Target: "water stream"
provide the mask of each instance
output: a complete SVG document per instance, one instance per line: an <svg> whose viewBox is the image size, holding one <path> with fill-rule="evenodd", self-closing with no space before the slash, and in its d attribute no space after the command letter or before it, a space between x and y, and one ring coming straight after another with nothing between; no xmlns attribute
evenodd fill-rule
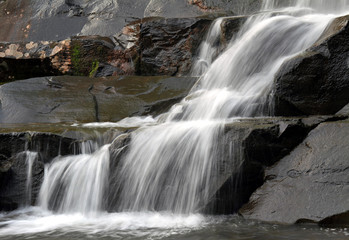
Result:
<svg viewBox="0 0 349 240"><path fill-rule="evenodd" d="M27 170L26 189L26 205L31 205L32 201L32 173L34 161L36 161L39 153L35 152L26 151L25 153L26 155L26 160Z"/></svg>
<svg viewBox="0 0 349 240"><path fill-rule="evenodd" d="M225 123L232 118L268 116L273 114L273 107L270 103L273 77L285 60L309 48L320 36L330 21L338 14L348 9L349 1L327 1L297 0L291 4L281 5L277 1L265 0L261 13L250 17L235 38L229 44L225 51L219 54L220 49L217 45L222 18L214 22L201 49L198 62L192 72L201 76L187 97L164 114L155 119L150 117L146 120L139 118L124 119L120 124L142 125L139 129L131 133L127 152L119 159L117 176L112 189L107 185L110 171L109 145L100 146L82 145L82 154L65 157L58 156L45 170L45 178L41 188L37 207L24 209L10 214L0 216L0 237L23 236L33 236L37 239L67 237L74 239L75 235L85 238L87 234L108 239L151 239L164 238L197 239L202 239L211 234L212 239L242 239L238 237L260 237L268 239L281 230L282 226L265 225L253 222L247 222L235 216L227 217L202 216L202 210L212 197L222 180L216 177L219 172L219 145ZM309 227L305 227L302 235L290 227L286 239L312 238L318 234L322 235L324 239L334 239L335 234L347 235L346 230L328 234L323 234L327 230ZM115 193L117 199L114 213L106 213L107 191ZM239 156L232 154L233 163L232 170L238 172L242 160ZM228 235L236 228L242 230L234 235ZM239 152L239 144L235 144L233 152ZM212 235L214 231L221 231L222 235Z"/></svg>

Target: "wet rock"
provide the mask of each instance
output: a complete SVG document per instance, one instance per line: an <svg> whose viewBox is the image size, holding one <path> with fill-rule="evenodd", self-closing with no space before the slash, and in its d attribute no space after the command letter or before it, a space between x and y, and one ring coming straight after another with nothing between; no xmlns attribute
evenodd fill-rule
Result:
<svg viewBox="0 0 349 240"><path fill-rule="evenodd" d="M140 53L140 57L136 67L136 73L143 75L152 75L156 74L167 75L182 75L188 73L191 68L193 56L196 52L212 21L208 19L188 18L184 18L180 19L157 19L143 23L140 30L140 41L139 45Z"/></svg>
<svg viewBox="0 0 349 240"><path fill-rule="evenodd" d="M295 115L305 115L334 114L346 105L349 101L349 69L348 65L349 47L349 33L348 16L344 16L336 19L328 26L323 35L313 47L285 62L275 77L275 88L274 92L275 98L275 114L284 116Z"/></svg>
<svg viewBox="0 0 349 240"><path fill-rule="evenodd" d="M75 122L117 121L123 118L136 115L158 114L169 108L174 102L178 101L186 95L196 80L195 78L143 77L129 76L131 77L121 77L99 78L61 76L63 77L43 78L39 78L17 81L0 86L0 97L1 101L0 118L0 123L34 123Z"/></svg>
<svg viewBox="0 0 349 240"><path fill-rule="evenodd" d="M76 140L47 133L27 133L4 133L0 134L0 211L10 211L22 206L34 204L36 200L43 179L44 169L44 163L50 162L55 157L58 155L66 155L73 154L75 149L74 145ZM29 155L32 154L32 162L33 160L32 168L29 168ZM28 173L30 169L32 176L30 179Z"/></svg>
<svg viewBox="0 0 349 240"><path fill-rule="evenodd" d="M228 17L224 18L221 24L221 42L226 46L240 30L243 25L247 19L247 17L245 16L238 16L236 17Z"/></svg>
<svg viewBox="0 0 349 240"><path fill-rule="evenodd" d="M207 212L218 214L229 214L236 213L243 204L247 203L249 198L254 191L264 183L264 169L281 159L295 148L307 136L308 132L320 123L322 119L313 120L311 124L303 124L307 119L272 119L252 119L226 125L223 133L220 154L216 159L220 164L217 171L218 175L213 177L217 183L214 196L212 200L207 207Z"/></svg>
<svg viewBox="0 0 349 240"><path fill-rule="evenodd" d="M40 188L41 184L43 180L44 170L44 165L42 161L37 156L34 160L31 170L32 174L31 179L28 175L29 165L27 158L27 152L21 152L11 158L13 163L10 169L6 172L0 175L0 210L4 211L8 211L15 210L16 208L34 204ZM31 185L28 185L30 179Z"/></svg>
<svg viewBox="0 0 349 240"><path fill-rule="evenodd" d="M273 222L288 223L290 224L298 222L317 222L330 223L338 226L347 223L347 214L349 207L348 160L349 149L347 144L349 133L349 121L340 121L323 123L313 130L305 140L293 151L279 162L266 171L266 182L251 197L248 204L243 207L240 212L245 218Z"/></svg>
<svg viewBox="0 0 349 240"><path fill-rule="evenodd" d="M11 157L20 152L27 151L39 152L41 156L42 161L48 162L58 155L66 155L74 153L74 144L75 140L70 138L62 137L58 135L47 133L37 133L25 132L17 133L0 133L0 153L3 158L5 162L10 160Z"/></svg>

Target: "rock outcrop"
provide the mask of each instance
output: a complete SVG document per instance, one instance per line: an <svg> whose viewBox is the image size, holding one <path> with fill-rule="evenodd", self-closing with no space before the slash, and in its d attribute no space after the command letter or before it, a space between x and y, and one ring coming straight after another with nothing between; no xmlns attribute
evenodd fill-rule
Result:
<svg viewBox="0 0 349 240"><path fill-rule="evenodd" d="M44 173L44 163L50 162L55 157L58 155L64 155L73 154L75 147L75 139L67 138L52 134L46 133L36 133L25 132L21 133L0 133L0 211L10 211L26 205L34 204L42 182ZM32 162L30 167L29 158L31 157ZM29 168L31 173L31 177L28 176Z"/></svg>
<svg viewBox="0 0 349 240"><path fill-rule="evenodd" d="M0 44L0 81L20 80L26 78L67 74L69 75L97 77L108 76L131 75L135 74L142 75L184 75L190 72L194 56L212 21L208 18L188 18L176 19L154 18L147 18L131 23L124 27L122 31L112 38L97 36L88 36L74 37L61 41L47 41L10 43L4 42Z"/></svg>
<svg viewBox="0 0 349 240"><path fill-rule="evenodd" d="M140 57L136 67L137 74L146 75L152 75L156 74L167 75L182 75L187 73L190 71L192 64L192 59L205 35L212 21L213 20L205 19L189 18L187 19L160 19L143 23L140 30L140 41L139 45L140 53Z"/></svg>
<svg viewBox="0 0 349 240"><path fill-rule="evenodd" d="M278 73L275 78L275 88L274 92L275 98L275 114L280 116L301 115L334 114L346 105L349 101L349 68L348 64L349 48L349 23L348 25L349 16L345 16L336 19L330 24L321 37L311 48L285 62Z"/></svg>
<svg viewBox="0 0 349 240"><path fill-rule="evenodd" d="M260 1L256 0L230 0L232 1L221 0L216 1L206 0L113 0L101 2L94 0L85 1L77 0L58 0L48 2L44 0L23 0L9 1L0 1L0 20L2 24L0 31L0 41L9 41L13 42L22 41L38 41L59 40L66 39L72 36L80 36L97 35L109 37L117 33L127 24L137 19L141 19L145 17L155 17L178 18L196 17L205 14L217 13L226 15L249 13L258 10L260 6Z"/></svg>
<svg viewBox="0 0 349 240"><path fill-rule="evenodd" d="M263 184L263 175L265 167L271 165L279 160L290 152L305 138L309 131L315 127L321 122L326 120L326 118L303 119L290 119L269 118L265 119L257 119L243 120L226 124L218 140L218 147L215 159L217 163L217 169L211 173L210 188L208 191L211 197L211 202L200 202L202 208L206 213L223 214L229 214L236 213L241 206L248 201L249 197L257 188ZM118 189L117 185L119 162L128 152L128 145L132 138L132 134L128 135L124 135L117 139L110 148L112 154L110 184L111 189ZM108 211L117 211L119 193L111 190L108 195Z"/></svg>
<svg viewBox="0 0 349 240"><path fill-rule="evenodd" d="M152 114L156 115L165 111L171 106L185 97L195 82L196 78L146 77L120 77L98 78L80 77L63 76L59 77L51 77L37 78L13 82L0 86L0 93L1 106L0 111L0 123L29 123L78 122L118 121L126 117Z"/></svg>
<svg viewBox="0 0 349 240"><path fill-rule="evenodd" d="M323 123L313 130L305 140L293 151L279 162L266 171L265 176L266 182L251 197L248 204L243 207L240 212L245 218L273 222L286 223L290 224L300 222L320 222L323 224L329 224L342 225L348 222L349 200L349 191L348 174L349 164L348 160L349 150L348 144L349 138L349 121L340 121Z"/></svg>

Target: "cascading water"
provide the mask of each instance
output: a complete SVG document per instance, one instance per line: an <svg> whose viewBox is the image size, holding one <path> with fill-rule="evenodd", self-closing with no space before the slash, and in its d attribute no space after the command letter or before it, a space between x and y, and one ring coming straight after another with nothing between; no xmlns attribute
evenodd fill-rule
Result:
<svg viewBox="0 0 349 240"><path fill-rule="evenodd" d="M218 53L219 49L219 44L221 29L221 24L224 18L219 18L214 21L209 30L207 34L206 38L201 44L199 50L198 58L196 62L194 64L192 71L192 75L195 76L200 76L207 71L208 68Z"/></svg>
<svg viewBox="0 0 349 240"><path fill-rule="evenodd" d="M33 165L35 160L37 160L38 154L37 152L33 152L27 151L25 152L26 156L26 160L27 170L26 191L26 204L27 206L31 205L32 201L32 171Z"/></svg>
<svg viewBox="0 0 349 240"><path fill-rule="evenodd" d="M180 103L176 105L167 113L159 117L157 125L144 127L132 133L127 155L121 159L115 192L119 195L116 210L121 211L170 211L176 213L189 213L198 212L212 197L213 186L221 184L214 182L211 177L217 169L217 146L225 121L231 117L250 117L268 115L272 112L268 104L269 95L273 81L273 77L285 59L289 58L311 46L320 36L333 16L327 15L308 15L297 17L287 15L287 10L283 15L273 16L267 13L251 19L237 38L211 65L212 59L217 50L215 43L219 34L219 30L222 19L215 21L201 50L200 56L206 61L207 70L187 97ZM100 158L101 151L91 155L68 157L51 165L46 175L40 196L42 206L46 208L58 208L59 212L79 211L83 213L100 210L103 190L102 185L106 180L104 175L97 176L100 168L106 169L107 161L101 167L95 158ZM265 6L272 6L272 1L266 1ZM97 180L89 182L88 178ZM62 184L63 191L58 190ZM198 64L199 71L203 71ZM237 162L236 167L241 165Z"/></svg>
<svg viewBox="0 0 349 240"><path fill-rule="evenodd" d="M144 221L149 221L148 211L162 211L177 214L190 214L200 212L211 199L217 187L223 183L215 177L219 172L219 145L225 123L232 117L251 117L272 115L273 110L269 103L274 76L284 61L310 47L320 36L334 15L314 14L318 12L338 13L348 9L349 1L334 1L298 0L281 6L278 1L266 0L262 3L264 11L248 19L240 32L229 45L226 51L222 53L213 61L218 49L216 44L222 19L215 21L205 42L202 46L200 56L201 61L193 71L197 74L203 74L185 99L172 107L170 111L160 116L149 125L145 125L132 132L126 154L119 160L115 188L109 190L117 195L116 208L125 221L126 212L137 212L136 219L144 213ZM80 155L58 158L45 169L45 178L40 191L39 202L41 209L54 210L61 214L79 213L89 217L95 217L104 211L105 192L107 188L109 170L109 145L88 151ZM242 161L239 156L232 154L235 162L233 168L238 171ZM234 143L232 153L239 152L239 144ZM271 12L274 8L288 7L276 12ZM201 218L194 220L200 222Z"/></svg>
<svg viewBox="0 0 349 240"><path fill-rule="evenodd" d="M291 0L287 1L271 0L264 0L262 4L262 9L267 10L273 10L277 8L294 6L298 8L310 8L314 11L316 12L327 13L335 13L339 14L340 13L347 12L349 5L349 1L347 0Z"/></svg>
<svg viewBox="0 0 349 240"><path fill-rule="evenodd" d="M46 210L53 209L62 213L74 213L78 212L89 216L94 215L103 210L103 195L105 191L108 180L109 170L109 145L106 145L94 152L95 144L88 142L82 143L82 154L74 156L58 157L48 166L46 166L44 179L39 196L39 205Z"/></svg>
<svg viewBox="0 0 349 240"><path fill-rule="evenodd" d="M121 170L118 181L121 189L119 207L120 211L164 210L179 213L190 213L199 211L205 203L210 201L212 187L218 184L211 178L211 171L216 171L218 162L216 148L213 144L218 143L225 120L232 116L249 117L266 115L271 111L267 102L274 75L285 59L310 47L320 36L330 21L331 16L314 15L301 17L279 16L268 18L259 18L260 22L255 23L222 54L215 60L190 93L182 102L176 105L166 114L159 118L165 123L143 129L132 134L129 153L121 162Z"/></svg>

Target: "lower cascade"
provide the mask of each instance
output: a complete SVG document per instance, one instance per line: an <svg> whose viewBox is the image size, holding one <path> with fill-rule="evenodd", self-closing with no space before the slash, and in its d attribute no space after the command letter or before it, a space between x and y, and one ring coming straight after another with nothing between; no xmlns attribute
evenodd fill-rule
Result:
<svg viewBox="0 0 349 240"><path fill-rule="evenodd" d="M226 183L227 179L224 174L238 176L231 179L232 186L237 185L244 160L241 155L242 145L238 130L226 148L223 136L226 124L246 119L274 115L273 100L273 85L275 76L284 62L309 48L320 39L326 28L337 15L348 9L349 1L324 1L300 0L284 5L272 0L264 0L260 12L249 17L236 35L225 47L218 47L220 27L224 17L214 21L201 47L192 74L200 76L188 95L179 103L172 106L167 112L155 117L148 117L146 121L140 117L125 118L114 126L122 126L125 122L135 129L112 141L84 142L80 144L80 153L75 155L58 156L51 162L45 164L43 180L35 207L29 208L31 201L31 171L33 163L38 157L37 153L27 152L28 179L26 183L27 209L18 210L15 214L26 216L22 221L10 220L4 223L0 222L0 236L11 235L15 231L25 234L58 229L69 229L70 225L76 224L82 227L78 231L85 231L91 225L95 226L95 230L119 230L143 228L170 228L177 229L195 228L212 219L203 217L207 213L211 213L218 190ZM50 227L45 221L55 222ZM118 146L118 141L122 141L122 146Z"/></svg>

